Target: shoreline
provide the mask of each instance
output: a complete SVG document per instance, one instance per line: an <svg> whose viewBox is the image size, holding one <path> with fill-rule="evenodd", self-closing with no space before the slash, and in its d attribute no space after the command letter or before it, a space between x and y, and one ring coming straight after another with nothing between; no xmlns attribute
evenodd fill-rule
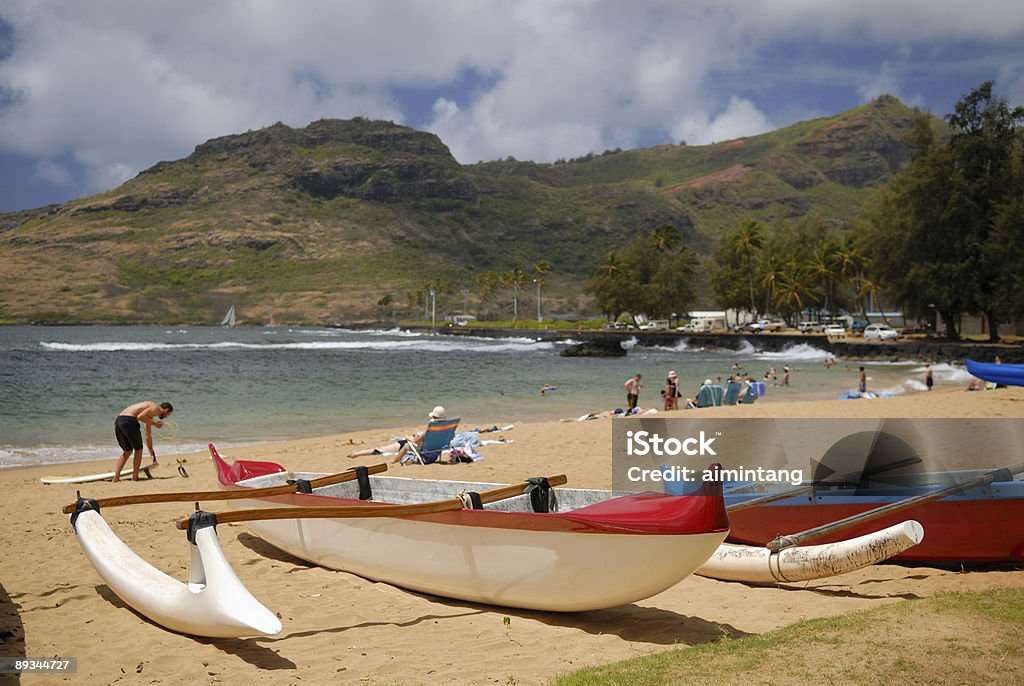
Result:
<svg viewBox="0 0 1024 686"><path fill-rule="evenodd" d="M835 417L871 417L874 410L867 404L898 400L911 402L918 397L927 397L924 392L915 391L897 396L853 401L808 397L780 399L773 397L751 405L709 407L696 410L658 411L654 418L729 418L733 417L772 418L781 412L787 416L821 416L809 406L839 402L844 404L835 407ZM234 450L276 446L286 446L296 442L346 440L364 440L362 436L373 436L377 443L387 443L395 436L409 435L421 429L417 424L401 427L367 427L321 434L238 442L205 441L200 447L170 453L165 451L176 446L161 445L158 434L154 435L158 462L176 466L176 461L207 457L208 442ZM18 470L44 468L54 471L71 466L96 466L95 472L112 471L113 466L106 470L103 465L114 465L118 457L116 447L111 440L111 446L90 445L90 449L109 451L111 457L100 457L4 466L0 467L0 475ZM553 416L542 416L538 413L510 422L499 422L502 426L511 423L517 426L533 424L574 424ZM487 420L475 421L470 417L463 419L461 431L472 427L490 425L495 423ZM928 395L963 392L958 386L938 387ZM807 412L803 414L794 409L806 406ZM144 454L142 464L149 464L149 456ZM58 449L75 447L53 446Z"/></svg>
<svg viewBox="0 0 1024 686"><path fill-rule="evenodd" d="M653 417L662 418L771 418L780 414L793 417L819 417L820 406L833 407L835 417L873 417L875 410L870 404L899 402L881 409L891 410L905 402L910 403L900 416L907 417L924 417L916 409L916 400L948 393L964 393L959 384L954 387L947 384L928 393L916 391L891 397L854 400L837 400L833 398L803 397L780 399L773 397L751 405L708 407L697 410L659 411ZM210 442L234 450L258 449L263 447L286 446L296 443L335 441L339 439L389 443L394 436L410 435L422 428L416 424L401 427L387 426L366 427L321 434L238 442L207 441L194 449L186 449L176 452L162 452L177 446L160 444L159 435L155 435L155 446L160 463L176 466L176 460L205 459L207 455L206 445ZM111 446L90 445L89 449L108 450L111 456L4 466L0 467L0 475L26 469L43 468L52 472L70 466L82 466L82 474L90 464L96 466L95 472L111 471L118 458L117 449L111 440ZM557 424L563 427L577 422L564 422L554 416L541 416L537 414L498 424L531 425ZM495 424L488 420L475 421L471 416L463 419L461 430ZM142 464L148 464L150 458L144 454ZM989 416L949 414L948 417L967 416ZM54 449L71 448L54 445ZM800 412L802 406L807 412ZM364 439L367 435L375 438ZM1003 392L1011 389L999 389Z"/></svg>

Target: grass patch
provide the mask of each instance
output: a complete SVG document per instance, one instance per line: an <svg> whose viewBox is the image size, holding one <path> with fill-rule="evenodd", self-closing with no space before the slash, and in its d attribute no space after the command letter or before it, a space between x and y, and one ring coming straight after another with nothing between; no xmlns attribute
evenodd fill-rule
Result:
<svg viewBox="0 0 1024 686"><path fill-rule="evenodd" d="M689 683L716 685L836 683L841 684L1024 683L1024 655L1016 639L1024 622L1024 589L999 589L979 592L939 594L925 600L905 601L851 614L803 621L771 632L688 647L569 673L550 682L551 686L654 686Z"/></svg>

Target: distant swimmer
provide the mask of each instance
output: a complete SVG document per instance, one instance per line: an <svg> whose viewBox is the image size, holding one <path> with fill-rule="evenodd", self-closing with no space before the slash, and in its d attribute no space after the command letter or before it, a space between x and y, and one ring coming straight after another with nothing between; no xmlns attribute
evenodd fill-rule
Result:
<svg viewBox="0 0 1024 686"><path fill-rule="evenodd" d="M545 393L558 390L558 386L550 385L546 384L542 386L539 392L542 397Z"/></svg>

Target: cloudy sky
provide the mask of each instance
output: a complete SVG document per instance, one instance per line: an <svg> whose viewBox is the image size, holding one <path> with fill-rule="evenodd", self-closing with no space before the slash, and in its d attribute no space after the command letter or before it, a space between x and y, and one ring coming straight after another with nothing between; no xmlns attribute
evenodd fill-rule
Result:
<svg viewBox="0 0 1024 686"><path fill-rule="evenodd" d="M461 163L508 157L541 161L684 140L693 145L759 133L805 119L838 113L887 92L943 117L962 95L989 79L1011 104L1024 104L1024 2L1011 0L464 0L0 0L0 211L28 208L92 194L115 186L158 161L186 157L203 140L282 122L298 128L322 117L387 119L438 134Z"/></svg>

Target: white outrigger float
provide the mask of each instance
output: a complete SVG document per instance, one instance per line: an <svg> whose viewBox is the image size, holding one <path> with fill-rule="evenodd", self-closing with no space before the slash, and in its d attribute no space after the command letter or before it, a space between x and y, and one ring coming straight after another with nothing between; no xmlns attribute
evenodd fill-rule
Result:
<svg viewBox="0 0 1024 686"><path fill-rule="evenodd" d="M168 629L186 634L211 637L267 636L277 634L282 628L280 620L253 597L239 579L224 556L212 524L197 516L190 527L191 571L189 583L183 583L160 571L141 558L117 537L89 500L80 499L79 508L72 516L72 523L83 551L110 589L130 607Z"/></svg>
<svg viewBox="0 0 1024 686"><path fill-rule="evenodd" d="M710 483L694 495L637 494L581 489L549 489L566 482L564 476L533 479L512 486L372 476L386 470L386 465L356 468L336 475L292 474L273 462L238 461L228 466L210 445L221 483L228 490L196 493L146 494L87 501L72 518L82 548L108 586L126 603L158 624L179 632L212 637L271 635L281 630L276 617L251 596L228 565L216 537L215 524L244 521L258 535L284 551L323 566L424 593L474 602L547 611L579 611L611 607L647 598L669 588L693 573L725 579L756 582L827 577L884 559L895 547L913 545L914 534L888 532L868 544L854 543L848 551L834 545L790 548L777 555L766 549L722 545L729 527L720 484ZM198 514L178 522L178 528L189 529L193 552L192 580L187 585L170 578L137 556L116 537L99 515L100 506L227 499L246 509Z"/></svg>
<svg viewBox="0 0 1024 686"><path fill-rule="evenodd" d="M881 562L908 549L923 541L924 529L917 521L909 520L872 533L838 542L809 546L797 546L773 550L767 547L746 546L723 543L706 563L694 572L698 575L722 580L752 583L773 583L815 580L839 575Z"/></svg>

